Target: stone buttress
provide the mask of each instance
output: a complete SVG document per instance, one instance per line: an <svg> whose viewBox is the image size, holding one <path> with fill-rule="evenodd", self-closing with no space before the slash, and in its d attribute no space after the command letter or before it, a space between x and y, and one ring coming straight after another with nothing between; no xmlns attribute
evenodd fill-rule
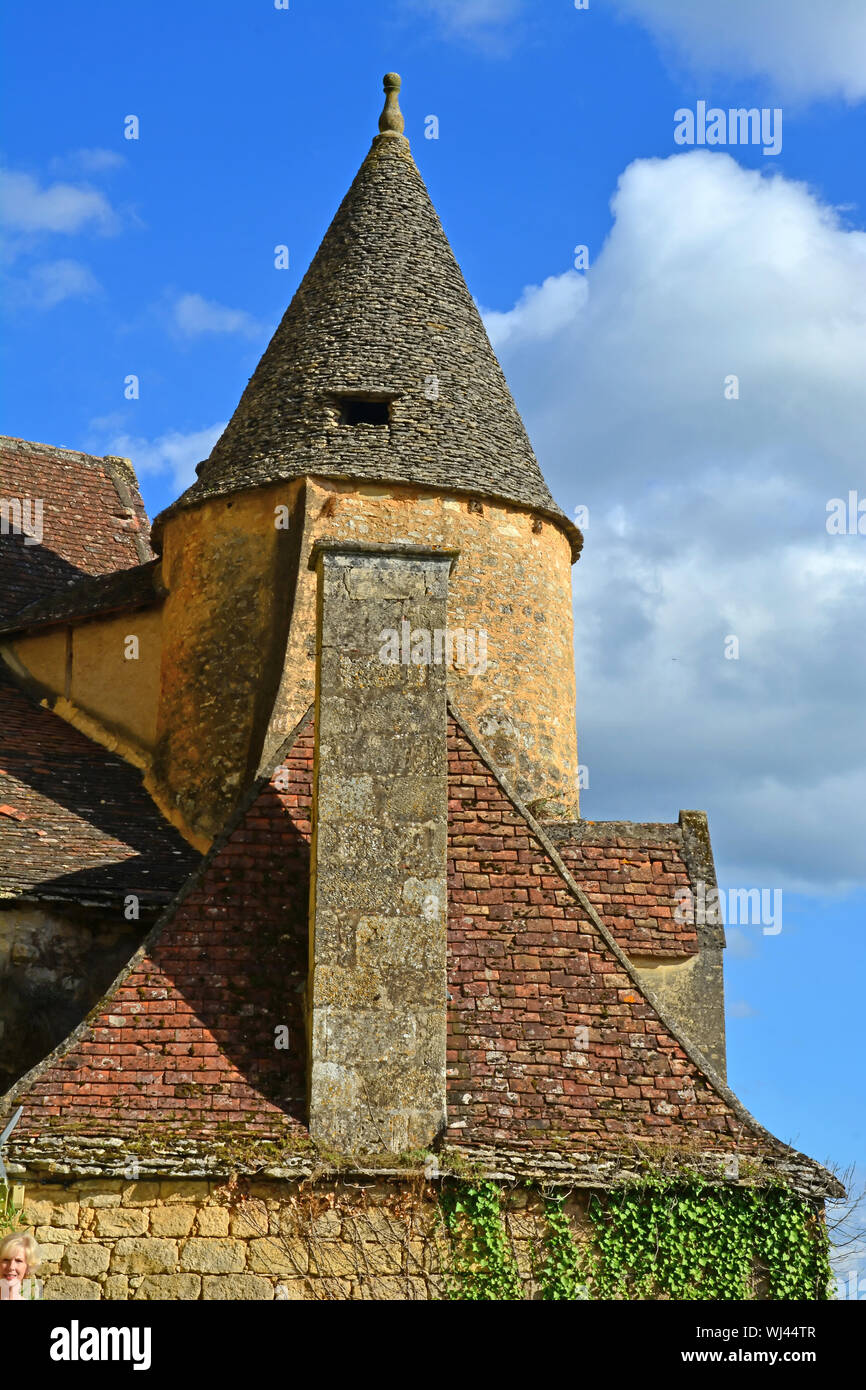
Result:
<svg viewBox="0 0 866 1390"><path fill-rule="evenodd" d="M447 839L446 680L443 662L412 660L411 637L432 642L446 630L448 582L453 557L416 548L322 546L314 553L319 582L317 725L310 947L310 1128L313 1138L339 1151L405 1152L430 1147L445 1126Z"/></svg>

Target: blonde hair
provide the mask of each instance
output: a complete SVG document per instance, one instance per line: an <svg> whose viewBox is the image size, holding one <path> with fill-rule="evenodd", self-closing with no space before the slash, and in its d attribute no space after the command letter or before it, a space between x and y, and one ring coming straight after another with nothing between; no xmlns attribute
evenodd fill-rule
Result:
<svg viewBox="0 0 866 1390"><path fill-rule="evenodd" d="M28 1233L12 1232L3 1238L0 1242L0 1260L8 1257L15 1248L19 1247L23 1250L27 1264L27 1274L33 1273L42 1261L38 1245L33 1236Z"/></svg>

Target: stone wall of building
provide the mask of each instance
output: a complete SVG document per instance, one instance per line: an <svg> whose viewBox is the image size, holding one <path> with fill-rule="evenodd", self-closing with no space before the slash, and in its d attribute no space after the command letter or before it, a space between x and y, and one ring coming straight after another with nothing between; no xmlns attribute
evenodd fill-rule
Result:
<svg viewBox="0 0 866 1390"><path fill-rule="evenodd" d="M314 698L316 578L308 563L316 540L400 542L460 552L450 580L448 625L485 636L484 658L449 670L449 692L525 801L548 800L544 816L577 815L577 763L570 540L556 524L525 509L400 485L367 485L307 479L216 499L169 516L164 533L163 580L169 591L164 610L162 688L153 791L160 807L200 847L221 828L242 784L262 768Z"/></svg>
<svg viewBox="0 0 866 1390"><path fill-rule="evenodd" d="M384 663L380 658L381 632L408 623L413 630L445 630L451 556L415 547L400 550L330 544L317 552L319 587L316 808L311 899L310 1044L310 1130L314 1139L340 1152L404 1152L430 1147L446 1123L447 720L444 664Z"/></svg>
<svg viewBox="0 0 866 1390"><path fill-rule="evenodd" d="M142 921L126 921L121 913L72 905L48 907L28 904L0 908L0 1092L4 1090L57 1046L100 997L120 969L132 955L153 919L147 913Z"/></svg>
<svg viewBox="0 0 866 1390"><path fill-rule="evenodd" d="M441 1298L448 1251L434 1186L423 1179L303 1183L273 1180L239 1184L200 1181L98 1181L26 1183L23 1207L44 1259L39 1272L46 1300L344 1300L421 1300ZM523 1188L509 1194L506 1223L528 1296L532 1297L531 1250L543 1238L543 1201ZM583 1207L572 1198L568 1208L578 1230Z"/></svg>
<svg viewBox="0 0 866 1390"><path fill-rule="evenodd" d="M57 713L96 740L141 768L148 769L156 736L161 664L161 608L155 607L63 626L59 625L24 635L6 644L5 651L13 670L26 673ZM137 640L134 648L127 640L131 636Z"/></svg>

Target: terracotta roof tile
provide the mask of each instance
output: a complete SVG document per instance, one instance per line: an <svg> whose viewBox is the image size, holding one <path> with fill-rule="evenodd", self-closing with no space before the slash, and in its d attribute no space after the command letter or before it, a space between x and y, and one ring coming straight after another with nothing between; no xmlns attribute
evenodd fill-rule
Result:
<svg viewBox="0 0 866 1390"><path fill-rule="evenodd" d="M112 457L100 457L0 435L0 503L6 504L0 536L0 618L9 617L25 606L66 587L71 581L134 566L152 559L148 520L130 461ZM24 504L24 531L29 502L31 523L29 535L9 529L19 524L14 512L15 504Z"/></svg>
<svg viewBox="0 0 866 1390"><path fill-rule="evenodd" d="M679 959L694 955L698 948L697 930L681 910L683 892L695 888L680 825L615 822L581 822L544 826L566 864L612 932L619 946L630 956Z"/></svg>
<svg viewBox="0 0 866 1390"><path fill-rule="evenodd" d="M628 1144L688 1148L723 1164L735 1153L789 1174L805 1190L838 1195L834 1178L766 1132L697 1057L644 987L542 830L506 790L460 724L449 725L449 1118L446 1147L486 1155L485 1162L517 1171L542 1161L546 1168L619 1156ZM125 1135L131 1145L153 1126L167 1143L188 1142L187 1164L220 1136L253 1136L275 1143L285 1163L308 1138L305 1123L306 1042L302 996L307 973L310 815L314 753L313 724L306 719L271 779L260 784L181 895L88 1019L5 1097L6 1108L22 1103L26 1111L8 1147L13 1160L74 1136ZM289 1048L275 1048L276 1031L287 1027ZM243 1170L245 1161L235 1149L232 1163Z"/></svg>
<svg viewBox="0 0 866 1390"><path fill-rule="evenodd" d="M151 934L95 1012L27 1090L26 1114L19 1127L22 1135L86 1122L91 1132L116 1132L148 1125L171 1125L173 1133L215 1134L227 1124L268 1139L303 1130L305 1095L305 1030L303 995L307 966L307 922L313 733L311 721L303 728L282 763L187 886L169 921ZM279 1027L287 1027L289 1047L276 1047Z"/></svg>

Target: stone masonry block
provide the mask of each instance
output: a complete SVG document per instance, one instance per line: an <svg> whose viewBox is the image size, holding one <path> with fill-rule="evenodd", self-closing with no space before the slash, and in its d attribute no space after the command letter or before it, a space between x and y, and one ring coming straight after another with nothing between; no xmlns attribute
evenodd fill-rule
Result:
<svg viewBox="0 0 866 1390"><path fill-rule="evenodd" d="M246 1264L246 1246L244 1242L233 1238L199 1238L193 1237L183 1243L180 1253L180 1268L185 1271L207 1274L229 1274L242 1272Z"/></svg>
<svg viewBox="0 0 866 1390"><path fill-rule="evenodd" d="M146 1275L135 1293L136 1300L153 1301L161 1300L170 1301L188 1301L200 1299L202 1281L199 1275L187 1273L167 1275Z"/></svg>
<svg viewBox="0 0 866 1390"><path fill-rule="evenodd" d="M150 1216L150 1231L153 1236L164 1237L181 1237L190 1235L197 1210L196 1207L178 1204L152 1208Z"/></svg>
<svg viewBox="0 0 866 1390"><path fill-rule="evenodd" d="M54 1276L45 1283L44 1296L45 1301L96 1301L102 1298L102 1290L100 1284L94 1280L78 1277L61 1276Z"/></svg>
<svg viewBox="0 0 866 1390"><path fill-rule="evenodd" d="M166 1239L125 1237L118 1240L112 1252L111 1261L111 1272L130 1274L170 1273L175 1272L178 1259L178 1243Z"/></svg>
<svg viewBox="0 0 866 1390"><path fill-rule="evenodd" d="M196 1231L199 1236L219 1237L229 1235L230 1212L224 1207L209 1206L201 1208L196 1219Z"/></svg>
<svg viewBox="0 0 866 1390"><path fill-rule="evenodd" d="M147 1232L149 1212L145 1209L120 1207L96 1212L95 1231L99 1238L143 1235Z"/></svg>
<svg viewBox="0 0 866 1390"><path fill-rule="evenodd" d="M84 1243L66 1247L63 1258L63 1269L65 1273L76 1276L95 1277L106 1272L110 1262L110 1252L108 1248L96 1244Z"/></svg>
<svg viewBox="0 0 866 1390"><path fill-rule="evenodd" d="M204 1276L202 1296L205 1300L258 1301L269 1301L274 1299L275 1295L274 1285L268 1280L257 1275L248 1274L244 1275L228 1275L220 1277Z"/></svg>

